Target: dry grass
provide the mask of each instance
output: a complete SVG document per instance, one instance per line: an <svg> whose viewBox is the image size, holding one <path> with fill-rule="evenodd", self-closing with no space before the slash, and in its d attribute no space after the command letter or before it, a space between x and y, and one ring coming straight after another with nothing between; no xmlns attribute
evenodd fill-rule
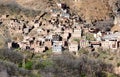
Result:
<svg viewBox="0 0 120 77"><path fill-rule="evenodd" d="M5 44L5 41L1 35L0 36L0 48L3 48Z"/></svg>
<svg viewBox="0 0 120 77"><path fill-rule="evenodd" d="M77 11L79 15L88 20L94 20L97 19L95 20L108 19L109 17L109 13L111 13L111 9L108 2L110 0L81 0L80 2L74 3L74 6L71 6L71 8L76 10Z"/></svg>
<svg viewBox="0 0 120 77"><path fill-rule="evenodd" d="M111 9L109 5L109 0L80 0L80 1L76 3L76 2L66 0L62 0L64 4L65 1L70 7L73 11L74 12L75 10L77 14L78 13L82 18L89 20L98 20L105 19L109 19L109 14L111 13ZM52 7L57 7L55 3L55 1L58 1L56 0L51 0L53 1L47 0L24 0L26 1L20 0L16 0L16 1L15 3L22 7L29 9L39 10L44 11L44 10L48 10ZM9 2L13 0L5 0Z"/></svg>
<svg viewBox="0 0 120 77"><path fill-rule="evenodd" d="M115 32L116 31L120 31L120 26L116 25L114 25L111 29L111 31Z"/></svg>
<svg viewBox="0 0 120 77"><path fill-rule="evenodd" d="M50 8L49 0L24 0L26 1L20 0L16 0L16 1L20 6L31 9L38 10L43 10L43 11L49 8Z"/></svg>

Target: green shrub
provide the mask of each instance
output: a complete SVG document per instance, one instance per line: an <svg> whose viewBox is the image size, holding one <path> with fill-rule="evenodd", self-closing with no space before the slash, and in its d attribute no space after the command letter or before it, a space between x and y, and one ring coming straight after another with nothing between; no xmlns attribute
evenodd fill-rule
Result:
<svg viewBox="0 0 120 77"><path fill-rule="evenodd" d="M120 62L118 62L117 65L117 67L120 67Z"/></svg>
<svg viewBox="0 0 120 77"><path fill-rule="evenodd" d="M80 40L76 38L72 40L75 41L76 41L78 44Z"/></svg>
<svg viewBox="0 0 120 77"><path fill-rule="evenodd" d="M95 39L93 35L94 34L87 33L86 35L86 39L92 41L96 40Z"/></svg>
<svg viewBox="0 0 120 77"><path fill-rule="evenodd" d="M53 65L53 62L50 60L43 60L43 61L36 63L34 66L35 69L44 69Z"/></svg>
<svg viewBox="0 0 120 77"><path fill-rule="evenodd" d="M33 65L33 62L31 61L29 61L25 63L25 69L31 70Z"/></svg>
<svg viewBox="0 0 120 77"><path fill-rule="evenodd" d="M88 54L90 52L84 48L82 48L79 50L79 54Z"/></svg>
<svg viewBox="0 0 120 77"><path fill-rule="evenodd" d="M16 64L22 63L23 59L23 57L21 53L12 51L10 50L4 49L0 49L0 59L10 61Z"/></svg>

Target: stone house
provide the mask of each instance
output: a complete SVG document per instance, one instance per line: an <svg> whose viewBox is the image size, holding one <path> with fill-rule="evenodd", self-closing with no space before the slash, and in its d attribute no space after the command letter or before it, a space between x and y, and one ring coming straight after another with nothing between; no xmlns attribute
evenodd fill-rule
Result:
<svg viewBox="0 0 120 77"><path fill-rule="evenodd" d="M36 28L40 27L40 23L34 23L34 27Z"/></svg>
<svg viewBox="0 0 120 77"><path fill-rule="evenodd" d="M26 50L26 49L28 45L24 43L20 43L20 47L22 50Z"/></svg>
<svg viewBox="0 0 120 77"><path fill-rule="evenodd" d="M35 47L34 50L35 53L43 53L45 51L45 47L44 46L42 47Z"/></svg>
<svg viewBox="0 0 120 77"><path fill-rule="evenodd" d="M0 24L1 26L3 22L0 20Z"/></svg>
<svg viewBox="0 0 120 77"><path fill-rule="evenodd" d="M64 13L67 13L69 11L66 9L62 9L63 14Z"/></svg>
<svg viewBox="0 0 120 77"><path fill-rule="evenodd" d="M79 25L79 23L74 21L73 23L73 27L79 28L82 27L80 23Z"/></svg>
<svg viewBox="0 0 120 77"><path fill-rule="evenodd" d="M63 42L63 46L64 48L68 48L68 41L66 40L61 41Z"/></svg>
<svg viewBox="0 0 120 77"><path fill-rule="evenodd" d="M119 67L115 67L114 69L114 73L118 75L120 75L120 65Z"/></svg>
<svg viewBox="0 0 120 77"><path fill-rule="evenodd" d="M95 41L91 41L90 44L91 48L94 48L96 51L100 46L101 48L101 42Z"/></svg>
<svg viewBox="0 0 120 77"><path fill-rule="evenodd" d="M64 18L68 18L69 19L70 18L70 14L68 13L61 13L60 16Z"/></svg>
<svg viewBox="0 0 120 77"><path fill-rule="evenodd" d="M55 53L62 53L63 49L62 44L63 43L59 41L55 41L53 42L52 51Z"/></svg>
<svg viewBox="0 0 120 77"><path fill-rule="evenodd" d="M102 47L104 48L117 49L120 47L120 32L116 32L116 33L105 35L102 39L105 41L102 41Z"/></svg>
<svg viewBox="0 0 120 77"><path fill-rule="evenodd" d="M50 22L52 25L56 23L58 19L59 18L53 17L52 17L50 21Z"/></svg>
<svg viewBox="0 0 120 77"><path fill-rule="evenodd" d="M37 31L37 33L40 33L44 31L42 28L38 28Z"/></svg>
<svg viewBox="0 0 120 77"><path fill-rule="evenodd" d="M52 36L52 41L62 41L62 37L59 35L57 34Z"/></svg>
<svg viewBox="0 0 120 77"><path fill-rule="evenodd" d="M17 34L18 33L22 33L23 32L22 29L18 28L20 29L15 30Z"/></svg>
<svg viewBox="0 0 120 77"><path fill-rule="evenodd" d="M44 30L40 33L38 34L42 36L47 36L48 34L47 30L43 29Z"/></svg>
<svg viewBox="0 0 120 77"><path fill-rule="evenodd" d="M102 48L105 49L118 49L119 47L119 42L115 41L102 41L101 44Z"/></svg>
<svg viewBox="0 0 120 77"><path fill-rule="evenodd" d="M26 50L28 45L30 48L30 45L26 42L22 42L14 43L16 42L12 43L14 42L8 42L8 47L9 49L13 48L17 48L15 47L19 48L18 47L22 49L22 50Z"/></svg>
<svg viewBox="0 0 120 77"><path fill-rule="evenodd" d="M63 7L61 6L63 5L59 2L56 3L59 8Z"/></svg>
<svg viewBox="0 0 120 77"><path fill-rule="evenodd" d="M34 25L35 21L34 23L34 20L31 21L30 20L28 24L30 25Z"/></svg>
<svg viewBox="0 0 120 77"><path fill-rule="evenodd" d="M1 19L6 19L10 16L8 15L4 14L6 15L2 15L0 18Z"/></svg>
<svg viewBox="0 0 120 77"><path fill-rule="evenodd" d="M49 23L45 25L45 28L48 30L52 30L54 26L52 25L54 24Z"/></svg>
<svg viewBox="0 0 120 77"><path fill-rule="evenodd" d="M101 44L102 48L105 49L110 49L110 45L109 41L102 41Z"/></svg>
<svg viewBox="0 0 120 77"><path fill-rule="evenodd" d="M10 20L8 24L10 30L11 29L12 29L18 32L18 33L21 32L22 32L23 24L19 22L20 21L13 19L15 20Z"/></svg>
<svg viewBox="0 0 120 77"><path fill-rule="evenodd" d="M90 27L89 30L90 33L97 33L99 30L94 27Z"/></svg>
<svg viewBox="0 0 120 77"><path fill-rule="evenodd" d="M61 28L57 28L54 32L56 34L62 34L63 32Z"/></svg>
<svg viewBox="0 0 120 77"><path fill-rule="evenodd" d="M89 41L84 39L82 40L80 40L80 48L85 48L90 46Z"/></svg>
<svg viewBox="0 0 120 77"><path fill-rule="evenodd" d="M120 32L115 32L117 33L113 33L105 35L101 38L104 40L116 40L120 39Z"/></svg>
<svg viewBox="0 0 120 77"><path fill-rule="evenodd" d="M66 32L63 34L63 39L66 40L68 40L70 36L70 33Z"/></svg>
<svg viewBox="0 0 120 77"><path fill-rule="evenodd" d="M30 48L33 49L38 46L38 43L34 42L35 41L30 41Z"/></svg>
<svg viewBox="0 0 120 77"><path fill-rule="evenodd" d="M44 46L45 40L46 39L42 37L38 37L37 39L36 37L36 41L38 41L38 45L40 46Z"/></svg>
<svg viewBox="0 0 120 77"><path fill-rule="evenodd" d="M75 2L79 2L81 0L72 0Z"/></svg>
<svg viewBox="0 0 120 77"><path fill-rule="evenodd" d="M7 44L9 45L7 45L10 50L12 46L12 42L8 42Z"/></svg>
<svg viewBox="0 0 120 77"><path fill-rule="evenodd" d="M69 47L69 51L72 52L77 52L79 48L79 46L77 42L72 42L68 45Z"/></svg>
<svg viewBox="0 0 120 77"><path fill-rule="evenodd" d="M47 35L45 37L45 41L51 41L52 39L52 34Z"/></svg>
<svg viewBox="0 0 120 77"><path fill-rule="evenodd" d="M68 10L68 6L64 3L61 3L61 9L64 10Z"/></svg>
<svg viewBox="0 0 120 77"><path fill-rule="evenodd" d="M56 17L59 15L60 15L61 11L60 9L51 9L50 12L51 12L51 16Z"/></svg>
<svg viewBox="0 0 120 77"><path fill-rule="evenodd" d="M31 45L27 42L19 42L20 47L22 50L26 50L28 46L29 48L30 46Z"/></svg>
<svg viewBox="0 0 120 77"><path fill-rule="evenodd" d="M72 33L74 31L70 28L65 28L65 31L64 32L68 33Z"/></svg>
<svg viewBox="0 0 120 77"><path fill-rule="evenodd" d="M82 34L82 29L74 28L73 30L72 37L77 38L81 38Z"/></svg>
<svg viewBox="0 0 120 77"><path fill-rule="evenodd" d="M101 41L102 39L102 34L99 30L99 32L94 34L94 39L95 37L96 41Z"/></svg>
<svg viewBox="0 0 120 77"><path fill-rule="evenodd" d="M89 31L89 27L88 29L85 25L83 28L83 32L86 33L90 32Z"/></svg>
<svg viewBox="0 0 120 77"><path fill-rule="evenodd" d="M14 19L11 19L9 22L10 27L13 28L18 26L18 21Z"/></svg>
<svg viewBox="0 0 120 77"><path fill-rule="evenodd" d="M23 41L26 41L30 39L32 37L28 36L24 36Z"/></svg>
<svg viewBox="0 0 120 77"><path fill-rule="evenodd" d="M114 24L120 26L120 18L119 14L116 18L115 16Z"/></svg>
<svg viewBox="0 0 120 77"><path fill-rule="evenodd" d="M14 42L8 42L8 47L9 49L14 48L19 48L20 47L19 43L12 41Z"/></svg>
<svg viewBox="0 0 120 77"><path fill-rule="evenodd" d="M45 41L44 46L45 46L50 49L51 47L52 49L52 42L50 41Z"/></svg>
<svg viewBox="0 0 120 77"><path fill-rule="evenodd" d="M26 35L27 34L30 32L30 29L28 28L24 28L23 31Z"/></svg>
<svg viewBox="0 0 120 77"><path fill-rule="evenodd" d="M120 50L120 41L117 41L117 46Z"/></svg>

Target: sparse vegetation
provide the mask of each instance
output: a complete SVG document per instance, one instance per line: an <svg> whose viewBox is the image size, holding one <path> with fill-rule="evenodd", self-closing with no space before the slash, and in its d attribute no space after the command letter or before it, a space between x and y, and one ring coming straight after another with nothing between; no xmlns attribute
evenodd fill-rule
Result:
<svg viewBox="0 0 120 77"><path fill-rule="evenodd" d="M62 8L59 8L56 3L58 1L54 0L25 0L27 1L19 0L13 1L13 3L6 0L6 3L0 4L0 16L2 16L0 22L4 27L2 27L3 33L1 31L1 34L6 35L5 40L3 40L0 35L0 39L0 76L1 77L1 72L5 72L6 76L9 77L120 77L114 74L114 68L116 67L120 67L120 59L119 57L120 53L118 52L111 52L111 50L106 50L102 49L103 45L97 49L98 46L90 46L88 47L88 42L85 41L90 41L89 44L92 41L95 41L94 34L89 32L89 29L91 26L97 28L101 29L102 33L107 34L107 32L104 33L104 28L109 30L112 25L113 25L114 15L117 16L115 12L120 12L120 5L115 3L118 3L111 0L98 0L79 0L82 2L77 2L65 0L61 0L63 1ZM73 38L72 34L74 29L75 28L81 28L84 34L81 36L85 36L86 38L79 37ZM62 50L63 47L64 52L61 54L53 54L52 49L56 49L56 51ZM79 52L72 52L75 54L68 52L68 48L70 51L70 48L74 50L79 48ZM12 42L12 46L11 49L7 49L7 42L11 42L8 45ZM78 45L77 47L72 46L69 48L69 45L74 45L75 41L76 43L77 41ZM55 11L55 14L58 10L58 14L54 16L53 17ZM6 15L4 19L4 16L6 14L10 15L6 18ZM13 45L14 42L18 44L16 49L16 44L14 45ZM50 10L53 10L53 15L52 13ZM71 25L76 25L76 27L74 27ZM68 39L65 39L67 35ZM66 9L64 11L64 8L68 8ZM77 34L80 33L79 30ZM81 48L81 47L85 47L86 48ZM80 25L80 27L78 26L77 25ZM55 37L52 36L55 35ZM63 17L62 15L63 12ZM101 38L101 33L100 35ZM41 53L36 53L39 52Z"/></svg>
<svg viewBox="0 0 120 77"><path fill-rule="evenodd" d="M80 48L79 52L77 52L81 55L86 54L86 55L90 52L86 49L88 48L84 49L86 48Z"/></svg>
<svg viewBox="0 0 120 77"><path fill-rule="evenodd" d="M40 11L31 10L31 9L20 8L19 6L15 5L0 5L0 9L3 9L1 10L0 11L0 13L3 14L8 14L17 16L18 15L22 15L22 14L28 17L34 17L38 15L39 13L40 15Z"/></svg>
<svg viewBox="0 0 120 77"><path fill-rule="evenodd" d="M69 53L64 53L63 55L55 56L51 56L50 58L50 56L45 58L41 56L37 58L37 57L35 56L39 54L34 54L34 56L30 58L31 57L26 57L24 60L24 58L19 59L19 62L17 62L18 58L17 59L18 55L17 55L16 59L14 59L11 61L10 59L12 59L15 53L16 54L19 54L17 53L19 52L15 52L16 50L14 52L12 51L8 52L7 54L4 54L5 56L0 56L1 61L6 64L7 63L12 62L12 64L13 64L11 68L13 69L13 65L15 70L19 69L21 70L13 72L14 70L9 70L9 71L8 75L13 76L13 75L16 76L24 76L28 77L30 76L39 77L43 76L45 77L49 75L45 74L46 73L51 73L51 76L62 77L60 76L69 77L67 76L74 77L91 77L89 76L94 77L112 77L110 76L116 77L118 77L113 74L108 73L111 72L112 72L113 68L114 67L110 64L108 64L97 58L96 59L91 57L92 58L88 57L91 55L87 54L83 54L88 50L83 49L81 51L80 49L81 56L79 58L75 58L74 56ZM0 55L4 55L1 53L5 53L8 51L2 50L0 51ZM23 63L25 59L25 64L24 68L21 63L22 61ZM21 54L26 55L30 54L30 52L26 53L21 53ZM9 59L6 55L9 53L10 54ZM8 66L5 68L9 68L9 64ZM37 70L36 71L36 72L33 71ZM31 74L30 72L28 71L31 71ZM50 52L49 50L48 52ZM46 54L48 54L47 52ZM13 55L12 57L11 55L12 55ZM20 51L19 53L20 54ZM14 61L15 60L17 61ZM119 66L119 63L118 64ZM29 75L28 73L29 72ZM20 74L17 74L18 73Z"/></svg>
<svg viewBox="0 0 120 77"><path fill-rule="evenodd" d="M96 40L95 39L93 35L94 34L86 33L88 34L84 34L86 35L86 39L92 41Z"/></svg>
<svg viewBox="0 0 120 77"><path fill-rule="evenodd" d="M120 62L118 62L117 65L117 67L120 67Z"/></svg>
<svg viewBox="0 0 120 77"><path fill-rule="evenodd" d="M12 51L5 49L1 49L0 52L0 59L13 62L13 63L18 64L22 63L23 57L23 55L17 52Z"/></svg>
<svg viewBox="0 0 120 77"><path fill-rule="evenodd" d="M74 41L78 43L79 43L80 39L74 38L73 41Z"/></svg>

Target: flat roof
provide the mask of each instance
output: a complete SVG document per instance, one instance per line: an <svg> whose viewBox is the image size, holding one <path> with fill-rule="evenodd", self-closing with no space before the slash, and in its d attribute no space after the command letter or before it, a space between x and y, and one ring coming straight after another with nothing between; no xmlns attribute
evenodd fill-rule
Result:
<svg viewBox="0 0 120 77"><path fill-rule="evenodd" d="M102 38L108 40L118 39L119 36L120 38L120 32L115 32L117 33L106 35Z"/></svg>

